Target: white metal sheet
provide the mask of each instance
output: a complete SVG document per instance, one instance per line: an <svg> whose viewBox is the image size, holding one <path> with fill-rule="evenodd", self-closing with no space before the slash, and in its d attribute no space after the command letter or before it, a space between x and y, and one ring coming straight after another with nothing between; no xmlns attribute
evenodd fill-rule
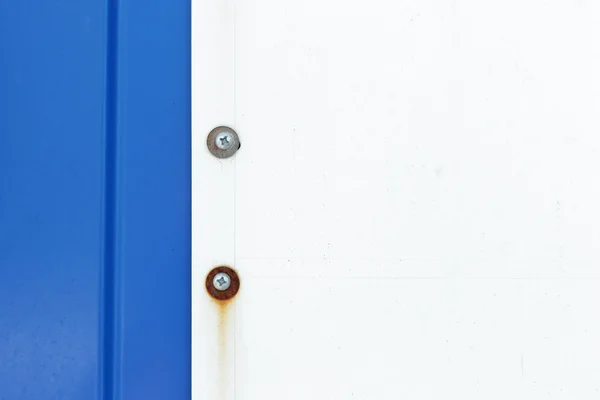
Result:
<svg viewBox="0 0 600 400"><path fill-rule="evenodd" d="M600 7L594 1L539 1L424 0L358 2L335 0L193 0L193 399L440 399L597 399L600 391L600 221L600 118L600 32ZM220 264L234 265L241 277L241 291L230 304L215 304L204 291L204 278L211 268ZM229 125L239 133L243 146L233 159L217 160L205 149L206 134L217 125Z"/></svg>

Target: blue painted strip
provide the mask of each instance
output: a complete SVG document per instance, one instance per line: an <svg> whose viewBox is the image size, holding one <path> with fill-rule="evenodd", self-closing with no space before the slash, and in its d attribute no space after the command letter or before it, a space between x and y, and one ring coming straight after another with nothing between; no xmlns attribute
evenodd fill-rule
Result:
<svg viewBox="0 0 600 400"><path fill-rule="evenodd" d="M105 172L104 181L104 220L103 243L103 259L101 271L101 292L100 328L99 354L101 358L99 382L99 397L103 400L114 400L118 398L115 393L118 373L120 368L116 354L119 338L118 323L117 319L119 315L118 304L116 300L117 290L118 263L117 254L119 236L117 231L119 224L118 205L117 203L118 157L118 68L119 0L107 0L106 27L106 79L104 168Z"/></svg>
<svg viewBox="0 0 600 400"><path fill-rule="evenodd" d="M116 347L120 369L116 376L120 381L115 383L117 400L142 399L185 400L191 397L191 182L191 86L190 51L191 43L190 0L120 0L118 35L118 163L117 198L119 226L116 298L119 305L115 321L122 321Z"/></svg>

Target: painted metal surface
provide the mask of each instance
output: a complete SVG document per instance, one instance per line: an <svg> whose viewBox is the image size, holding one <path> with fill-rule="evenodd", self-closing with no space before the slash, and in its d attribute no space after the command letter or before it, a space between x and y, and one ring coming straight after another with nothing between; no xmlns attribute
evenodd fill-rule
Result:
<svg viewBox="0 0 600 400"><path fill-rule="evenodd" d="M234 81L234 0L192 1L192 93L192 238L192 359L192 399L234 399L234 388L234 335L236 306L240 293L230 300L217 300L208 295L205 284L207 276L214 267L228 265L235 268L234 222L235 218L234 200L235 192L236 156L220 159L212 155L207 146L207 136L217 126L229 126L235 130ZM245 287L241 273L241 288ZM242 142L245 137L240 133Z"/></svg>
<svg viewBox="0 0 600 400"><path fill-rule="evenodd" d="M600 190L597 175L600 168L600 96L599 9L595 2L502 1L349 1L205 0L193 2L193 399L246 400L293 399L596 399L600 390L600 322L596 312L600 299ZM204 290L206 273L219 263L235 267L242 282L240 292L225 311L214 304ZM205 148L206 134L219 124L229 125L242 136L243 146L232 159L215 160Z"/></svg>
<svg viewBox="0 0 600 400"><path fill-rule="evenodd" d="M190 397L190 45L189 1L179 0L148 2L136 1L6 1L0 3L0 400L185 399Z"/></svg>

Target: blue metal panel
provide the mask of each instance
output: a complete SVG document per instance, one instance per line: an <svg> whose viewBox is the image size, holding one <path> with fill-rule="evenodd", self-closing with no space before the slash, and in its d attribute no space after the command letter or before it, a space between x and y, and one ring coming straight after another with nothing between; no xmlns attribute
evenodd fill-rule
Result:
<svg viewBox="0 0 600 400"><path fill-rule="evenodd" d="M120 172L118 194L122 225L120 243L120 307L122 311L121 386L123 399L189 399L191 395L190 373L191 369L191 203L191 154L190 17L190 0L122 1L119 29L118 74Z"/></svg>
<svg viewBox="0 0 600 400"><path fill-rule="evenodd" d="M0 399L185 399L190 397L190 59L189 0L130 1L99 0L20 1L0 0Z"/></svg>

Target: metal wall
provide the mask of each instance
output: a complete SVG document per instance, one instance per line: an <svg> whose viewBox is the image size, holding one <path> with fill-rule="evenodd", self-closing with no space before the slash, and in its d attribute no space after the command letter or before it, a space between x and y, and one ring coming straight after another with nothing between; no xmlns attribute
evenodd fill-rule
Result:
<svg viewBox="0 0 600 400"><path fill-rule="evenodd" d="M600 78L600 9L598 1L494 0L391 0L369 1L325 0L203 0L192 3L192 288L192 394L194 400L437 400L598 400L600 392L600 183ZM216 158L207 150L207 133L220 124L236 130L242 146L232 158ZM206 295L218 289L208 272L223 264L236 270L240 283L238 295L228 301Z"/></svg>
<svg viewBox="0 0 600 400"><path fill-rule="evenodd" d="M87 399L184 399L190 397L190 32L188 0L141 1L97 0L24 1L0 0L0 399Z"/></svg>

